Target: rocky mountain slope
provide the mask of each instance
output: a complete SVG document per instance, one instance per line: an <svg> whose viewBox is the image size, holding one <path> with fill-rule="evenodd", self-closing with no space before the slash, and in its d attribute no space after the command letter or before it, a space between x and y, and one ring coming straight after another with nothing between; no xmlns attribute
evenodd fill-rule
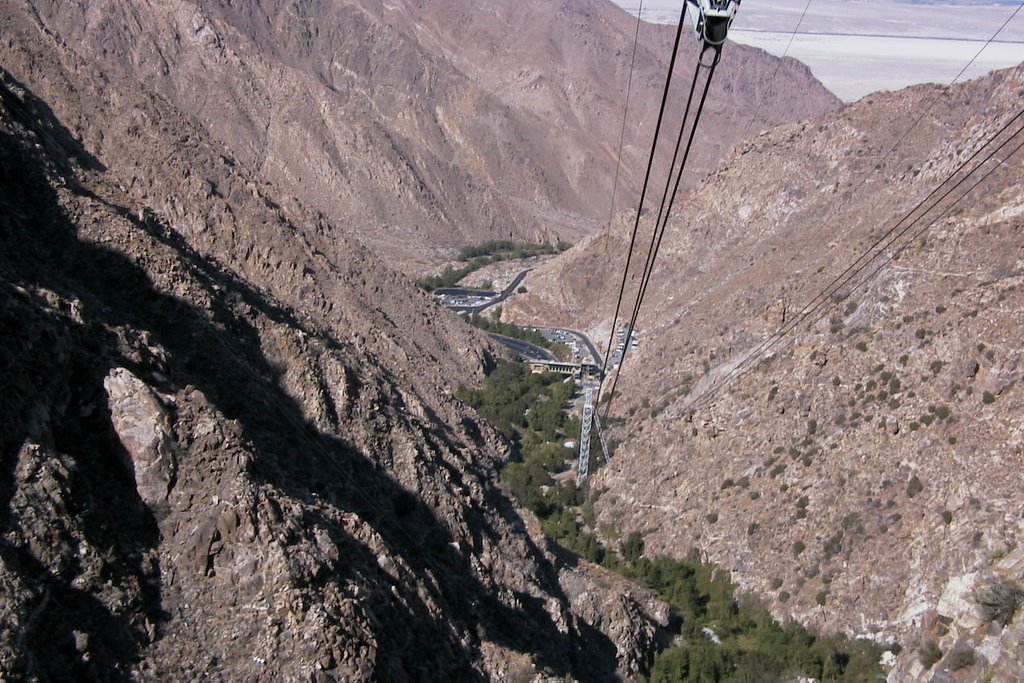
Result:
<svg viewBox="0 0 1024 683"><path fill-rule="evenodd" d="M531 517L524 518L495 483L494 470L507 451L495 432L450 396L452 383L477 376L494 361L485 340L429 301L326 218L294 200L278 200L262 177L156 92L89 62L40 25L26 3L4 2L0 20L0 325L3 336L0 378L0 676L7 680L236 679L267 680L508 680L537 673L601 681L634 671L667 622L663 604L594 568L549 555ZM179 6L131 4L156 12Z"/></svg>
<svg viewBox="0 0 1024 683"><path fill-rule="evenodd" d="M298 3L275 0L233 4L219 0L174 0L170 2L7 0L3 6L31 9L42 30L114 79L142 84L190 116L240 162L289 195L318 210L390 262L412 272L426 270L453 246L511 237L535 241L579 238L606 219L635 22L607 0L504 2L500 0L379 3L368 0ZM718 77L723 85L709 103L707 144L697 151L695 169L708 172L756 114L754 125L790 121L835 108L839 103L796 61L781 63L762 51L731 45ZM639 187L673 32L669 27L645 25L634 78L632 123L624 157L623 198ZM86 141L101 160L120 153L95 135ZM91 127L69 120L74 131L89 135ZM692 58L696 43L687 36L687 56Z"/></svg>
<svg viewBox="0 0 1024 683"><path fill-rule="evenodd" d="M681 555L694 548L731 570L734 580L770 600L776 613L831 628L901 640L904 650L890 680L962 680L1018 680L1024 615L1002 622L987 605L992 591L1019 596L1024 574L1024 504L1019 493L1024 460L1022 369L1024 346L1024 156L1014 155L969 196L936 218L934 226L871 266L877 273L864 287L836 291L821 321L802 326L720 394L708 391L828 284L1021 110L1024 70L1018 68L948 89L930 85L867 98L832 114L776 129L739 145L712 177L681 205L667 235L638 326L640 344L624 368L612 414L620 423L610 431L623 444L592 484L605 491L598 503L601 520L646 533L647 546ZM506 319L573 325L606 339L627 237L623 227L611 236L599 236L530 274L529 293L506 305Z"/></svg>

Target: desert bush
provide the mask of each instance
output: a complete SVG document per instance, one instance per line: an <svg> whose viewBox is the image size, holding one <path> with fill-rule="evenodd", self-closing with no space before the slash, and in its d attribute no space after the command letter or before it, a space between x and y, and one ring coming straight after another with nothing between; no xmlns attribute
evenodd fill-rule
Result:
<svg viewBox="0 0 1024 683"><path fill-rule="evenodd" d="M1012 621L1024 601L1024 591L1018 583L1005 579L1000 579L981 590L977 596L977 601L987 620L1005 627Z"/></svg>
<svg viewBox="0 0 1024 683"><path fill-rule="evenodd" d="M841 530L828 539L823 548L823 552L827 558L835 557L841 550L842 542L845 534Z"/></svg>
<svg viewBox="0 0 1024 683"><path fill-rule="evenodd" d="M907 495L912 498L922 491L924 487L918 477L915 475L911 477L908 483L907 490Z"/></svg>
<svg viewBox="0 0 1024 683"><path fill-rule="evenodd" d="M934 640L924 643L918 653L918 658L922 665L927 669L931 669L942 657L943 653Z"/></svg>
<svg viewBox="0 0 1024 683"><path fill-rule="evenodd" d="M951 652L946 663L949 669L954 672L963 670L972 666L976 663L976 655L974 649L969 645L964 643L956 646Z"/></svg>

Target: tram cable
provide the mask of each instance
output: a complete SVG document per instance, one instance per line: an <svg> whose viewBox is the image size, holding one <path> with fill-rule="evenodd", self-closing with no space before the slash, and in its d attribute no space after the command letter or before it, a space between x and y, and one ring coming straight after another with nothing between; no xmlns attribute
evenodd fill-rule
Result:
<svg viewBox="0 0 1024 683"><path fill-rule="evenodd" d="M756 118L773 87L784 59L786 58L813 0L808 0L795 27L789 38L787 45L783 53L779 58L775 68L766 88L758 102L753 113L744 129L743 138L747 137L751 129Z"/></svg>
<svg viewBox="0 0 1024 683"><path fill-rule="evenodd" d="M662 243L685 169L695 138L698 124L702 115L715 70L720 60L720 52L715 51L714 58L710 66L699 59L694 75L683 120L677 140L675 150L648 252L636 299L627 329L627 335L631 335L635 327L653 272L656 259ZM689 129L689 137L678 170L674 169L683 137L689 121L689 114L699 75L703 68L708 70L700 101ZM605 409L606 421L615 396L620 373L616 373ZM625 342L619 361L620 370L623 365L630 345ZM675 175L674 184L671 178Z"/></svg>
<svg viewBox="0 0 1024 683"><path fill-rule="evenodd" d="M627 336L631 336L649 284L655 263L692 147L717 65L721 59L721 51L739 4L738 0L688 0L683 6L659 117L640 199L606 351L606 356L601 375L602 388L609 364L630 267L638 233L644 203L663 118L665 105L673 74L679 39L686 14L690 15L696 33L702 45L674 152L647 256L636 299L627 329ZM619 359L619 370L613 382L605 410L606 419L610 412L622 367L630 345L624 342ZM709 70L700 101L691 122L689 115L701 68ZM682 139L689 123L690 134L677 172L675 168ZM704 56L710 53L713 61L705 63ZM673 186L672 175L677 175Z"/></svg>
<svg viewBox="0 0 1024 683"><path fill-rule="evenodd" d="M616 160L616 165L607 223L606 236L610 234L615 210L615 204L622 166L622 156L631 92L637 52L639 34L642 22L643 0L640 0L638 11L629 72L626 87L624 107Z"/></svg>
<svg viewBox="0 0 1024 683"><path fill-rule="evenodd" d="M1009 23L1024 7L1024 2L1021 2L1011 14L1007 17L996 31L988 38L984 44L978 51L951 81L948 87L956 83L985 50L998 36L1006 27ZM943 93L941 92L935 95L926 107L903 133L897 136L896 140L883 157L889 157L900 147L910 134L924 119L930 112L941 97ZM833 286L846 275L856 268L856 264L867 255L898 228L899 224L920 208L920 204L906 216L898 222L872 246L868 253L865 254L838 276L826 287L826 291ZM747 357L747 359L731 371L724 381L717 383L703 396L713 395L712 392L717 393L717 387L721 384L725 383L735 376L744 372L753 358L758 358L764 354L764 348L758 348ZM923 200L922 204L937 191L957 173L958 173L988 145L1011 125L1019 117L1013 117L1002 129L979 149L978 152L965 162L948 178L936 188L936 190ZM831 294L828 294L824 300L816 303L817 297L810 302L805 306L794 320L797 324L811 315L822 305L826 303ZM804 19L812 1L808 0L802 13L799 22L791 35L786 50L787 54L798 30ZM783 337L791 331L792 327L788 329L781 329L766 340L761 344L766 348L770 348L776 343L772 341L778 336ZM838 286L842 286L846 284L854 277L858 274L872 261L878 258L879 254L874 254L863 267L857 269ZM605 417L607 420L618 379L618 374L617 374L610 393L605 412ZM881 166L876 166L867 174L863 178L858 186L858 190L863 187L870 178ZM753 115L748 123L747 128L748 132L753 123L764 99L763 97ZM774 82L776 76L781 65L781 60L772 76L771 82ZM834 217L838 212L842 204L834 208L829 217ZM631 332L635 324L635 316L627 330ZM607 356L610 356L612 336L609 341ZM623 358L628 347L626 343L623 350ZM641 289L646 289L645 283L641 283ZM613 324L612 331L612 335L614 335L615 329L615 324ZM606 356L605 369L607 369L608 359ZM694 409L695 404L691 404L690 409ZM638 307L635 307L634 312L638 313ZM855 196L858 192L854 192L851 196ZM931 210L934 206L925 211ZM638 294L638 301L641 299ZM783 328L787 328L784 324ZM990 159L991 155L986 160Z"/></svg>
<svg viewBox="0 0 1024 683"><path fill-rule="evenodd" d="M681 40L686 9L684 4L680 16L670 60L660 108L650 152L632 233L610 333L601 375L603 377L607 371L612 345L619 316L638 234L641 217L646 194L650 179L661 130L667 105L673 74Z"/></svg>

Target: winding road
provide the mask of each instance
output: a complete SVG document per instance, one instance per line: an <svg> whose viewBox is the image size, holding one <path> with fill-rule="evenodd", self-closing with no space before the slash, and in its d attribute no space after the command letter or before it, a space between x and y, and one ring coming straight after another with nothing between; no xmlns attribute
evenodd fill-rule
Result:
<svg viewBox="0 0 1024 683"><path fill-rule="evenodd" d="M472 306L451 306L450 308L458 313L467 313L471 315L477 314L491 307L499 304L508 298L520 285L532 268L520 271L508 286L494 298L480 304ZM449 288L443 291L445 294L457 296L468 296L479 295L479 291L471 290L462 290Z"/></svg>
<svg viewBox="0 0 1024 683"><path fill-rule="evenodd" d="M519 272L506 288L485 302L469 306L451 305L447 308L461 314L477 315L485 310L501 303L510 297L533 269L529 268ZM513 350L525 359L538 360L556 360L552 353L541 347L524 341L493 333L489 335L496 341ZM587 336L578 331L564 328L544 327L536 327L539 332L560 333L574 337L589 351L594 364L600 368L603 364L603 359L596 347ZM435 296L469 297L482 295L481 291L459 288L445 288L434 291Z"/></svg>

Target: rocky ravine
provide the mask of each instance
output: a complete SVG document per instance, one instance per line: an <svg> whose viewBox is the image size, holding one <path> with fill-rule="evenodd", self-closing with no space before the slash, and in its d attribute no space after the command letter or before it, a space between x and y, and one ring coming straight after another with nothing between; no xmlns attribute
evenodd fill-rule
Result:
<svg viewBox="0 0 1024 683"><path fill-rule="evenodd" d="M613 413L622 422L610 431L624 443L594 484L608 489L598 503L602 521L645 532L649 548L683 555L692 547L732 570L734 580L771 601L775 612L828 628L899 639L905 647L891 680L942 680L975 649L977 662L957 673L965 679L1018 680L1024 614L1004 628L982 607L992 586L1024 582L1024 505L1020 493L1024 456L1022 373L1024 346L1024 156L1015 155L979 188L882 268L866 287L838 292L824 319L784 343L724 392L692 409L696 400L825 286L1020 110L1024 72L1018 68L948 89L926 86L874 96L823 117L780 128L739 145L713 176L682 204L668 233L639 324L640 345L624 371ZM605 340L618 281L626 236L624 229L576 248L530 274L529 293L507 304L504 317L532 324L573 321ZM918 659L931 642L945 655L928 669ZM894 152L894 139L924 112L923 120Z"/></svg>
<svg viewBox="0 0 1024 683"><path fill-rule="evenodd" d="M5 679L455 680L508 679L540 673L597 681L634 671L667 622L666 608L646 594L585 565L564 566L547 552L537 530L495 485L494 472L507 450L493 431L450 396L450 376L465 382L494 361L481 337L415 291L322 217L293 201L276 203L268 186L165 100L88 64L24 13L4 12L0 50L0 329L4 337L0 368L0 672ZM83 138L119 151L98 159ZM76 135L53 111L72 111Z"/></svg>
<svg viewBox="0 0 1024 683"><path fill-rule="evenodd" d="M272 0L232 4L223 0L173 0L168 2L4 0L4 13L30 13L39 28L113 80L143 85L195 119L231 156L277 187L279 198L292 196L323 213L391 263L413 273L429 270L459 245L509 237L534 241L579 238L607 218L635 21L608 0L379 2L370 0L300 3ZM708 104L709 129L715 131L695 153L698 169L706 173L739 137L756 112L755 126L793 120L833 109L840 103L801 65L789 59L783 64L760 50L731 45L718 77L723 86ZM633 84L632 136L626 141L621 191L624 201L640 185L673 33L667 26L645 26ZM122 154L61 98L48 100L105 164ZM686 65L694 62L695 41L686 36Z"/></svg>

